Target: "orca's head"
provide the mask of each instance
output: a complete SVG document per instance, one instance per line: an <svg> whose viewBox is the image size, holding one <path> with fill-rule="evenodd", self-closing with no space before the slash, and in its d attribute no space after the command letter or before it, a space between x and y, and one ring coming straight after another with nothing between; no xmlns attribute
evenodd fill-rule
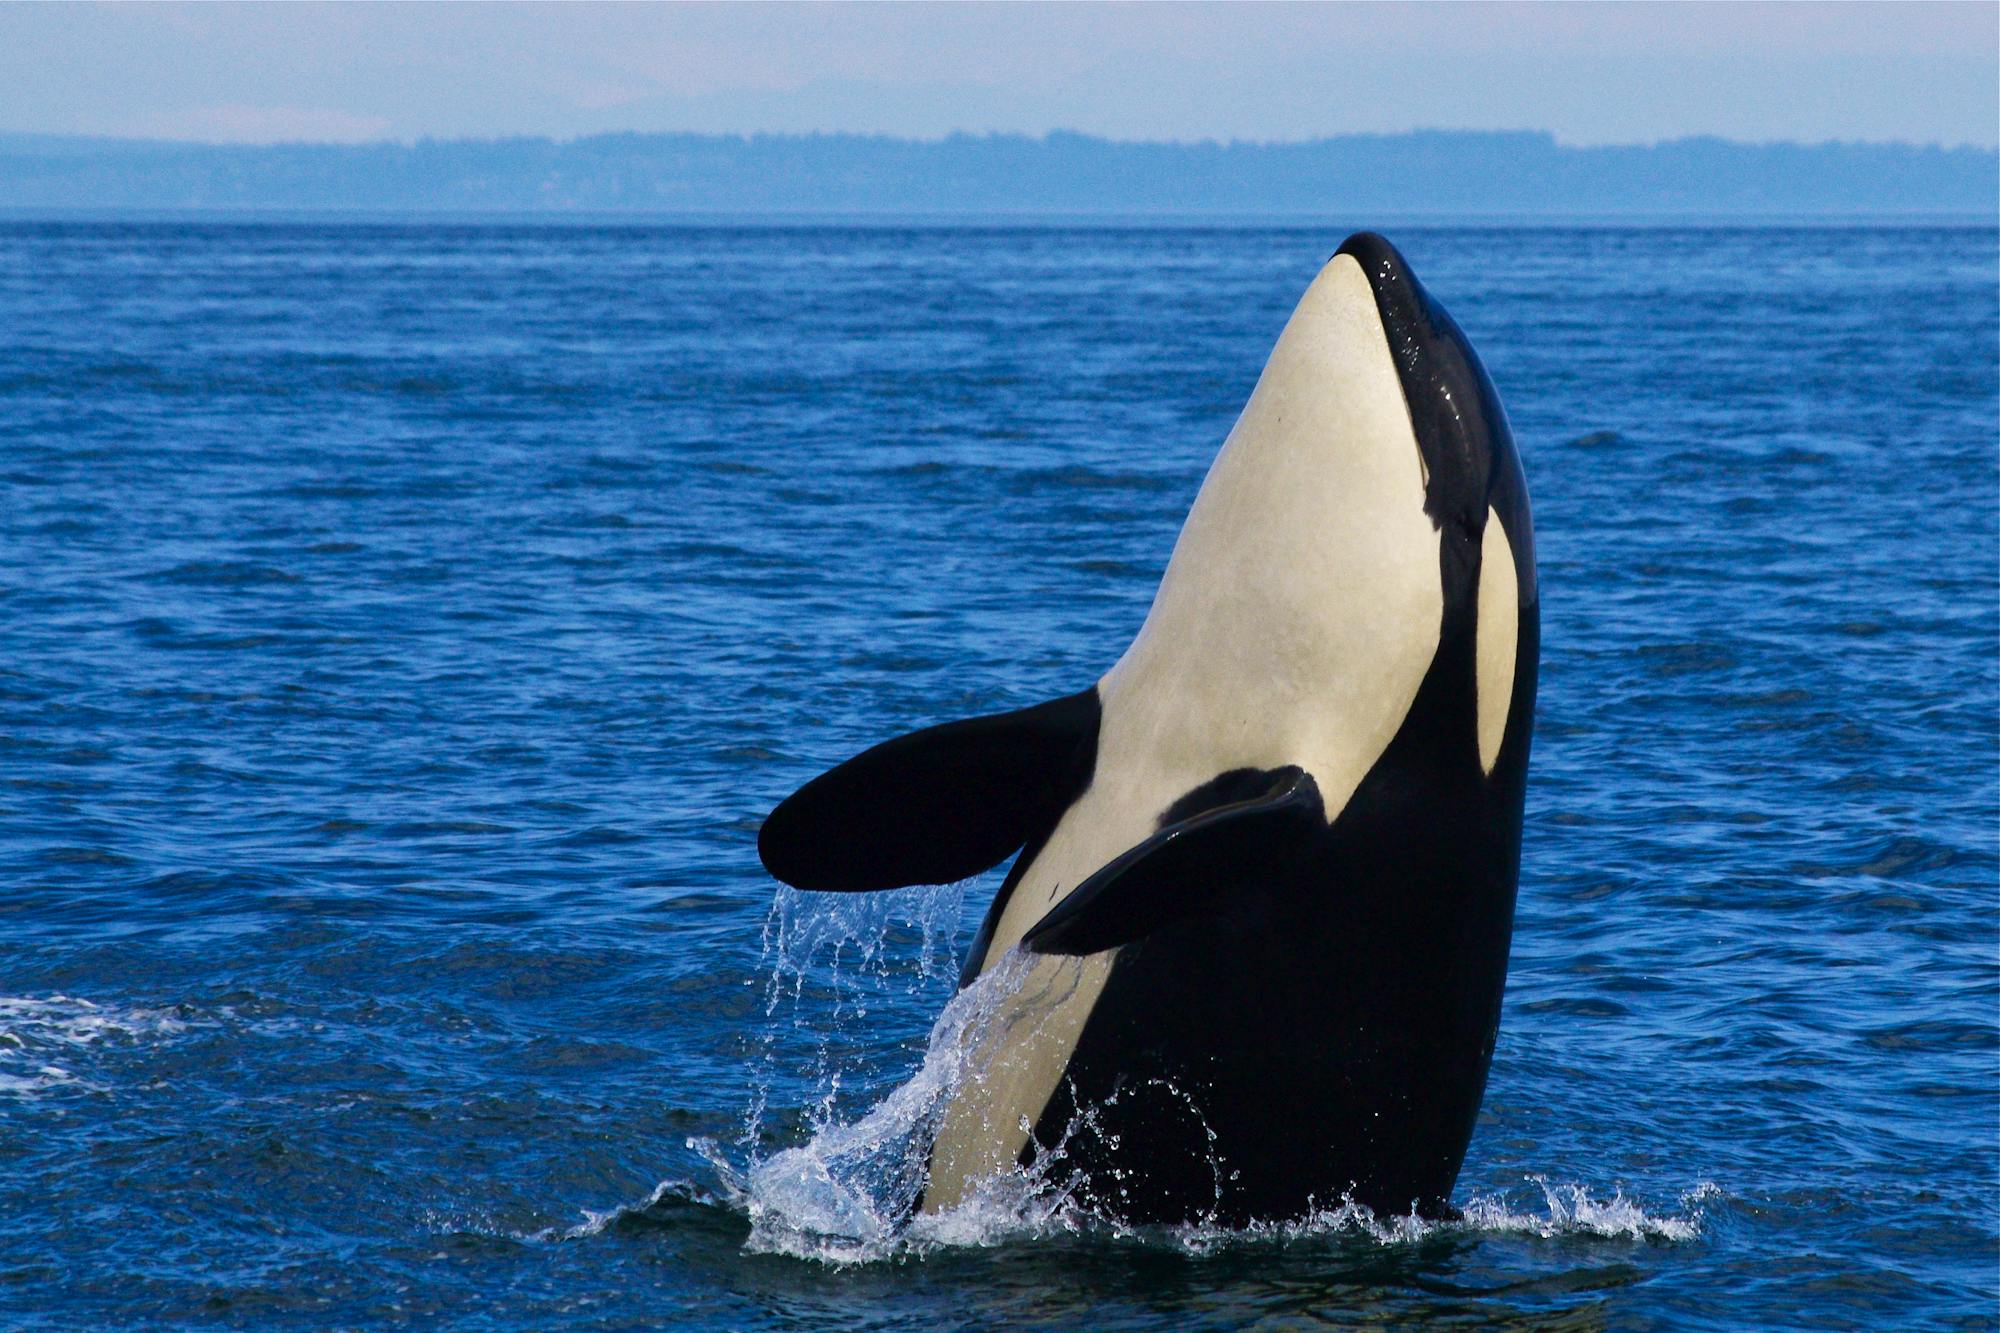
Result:
<svg viewBox="0 0 2000 1333"><path fill-rule="evenodd" d="M1209 761L1263 770L1295 765L1310 773L1332 811L1352 792L1411 717L1436 718L1439 761L1460 774L1469 755L1492 777L1532 698L1534 578L1526 493L1504 412L1463 334L1384 239L1364 232L1347 240L1303 293L1195 500L1140 635L1101 684L1113 724L1140 707L1149 753L1171 753L1192 773Z"/></svg>
<svg viewBox="0 0 2000 1333"><path fill-rule="evenodd" d="M1454 320L1425 289L1395 246L1377 233L1361 232L1347 238L1335 255L1353 258L1367 279L1402 389L1424 470L1425 510L1451 547L1454 537L1480 546L1489 510L1499 517L1517 560L1524 600L1533 598L1532 534L1525 485L1506 414L1477 355Z"/></svg>

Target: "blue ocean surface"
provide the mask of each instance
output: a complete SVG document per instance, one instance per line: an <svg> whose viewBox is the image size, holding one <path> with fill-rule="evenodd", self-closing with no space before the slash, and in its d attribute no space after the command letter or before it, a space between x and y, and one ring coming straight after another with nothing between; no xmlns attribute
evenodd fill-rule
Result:
<svg viewBox="0 0 2000 1333"><path fill-rule="evenodd" d="M900 1328L1994 1328L2000 1314L2000 338L1994 227L1404 227L1390 233L1480 350L1510 410L1535 502L1545 645L1513 959L1497 1056L1450 1224L1332 1209L1287 1227L1129 1231L1027 1197L905 1232L882 1209L915 1160L909 1104L936 1091L958 961L998 880L828 901L777 889L754 853L762 815L821 769L902 730L1081 690L1113 663L1142 620L1185 511L1297 296L1349 228L1326 227L16 223L0 224L0 1322L10 1327Z"/></svg>

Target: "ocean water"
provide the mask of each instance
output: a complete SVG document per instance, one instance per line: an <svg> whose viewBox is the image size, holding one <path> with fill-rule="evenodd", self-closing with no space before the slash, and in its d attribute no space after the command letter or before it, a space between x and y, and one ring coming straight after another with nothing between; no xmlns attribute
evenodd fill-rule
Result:
<svg viewBox="0 0 2000 1333"><path fill-rule="evenodd" d="M915 1231L891 1224L923 1124L985 997L952 997L958 956L998 880L830 902L776 889L753 851L761 815L822 768L900 730L1080 689L1112 662L1141 621L1185 510L1295 298L1348 228L19 224L0 225L0 1322L10 1327L897 1328L971 1327L1990 1328L2000 1321L2000 331L1993 227L1390 229L1478 346L1510 409L1535 501L1544 609L1542 690L1507 1007L1484 1110L1457 1193L1466 1220L1438 1226L1340 1208L1281 1228L1130 1233L1004 1181L969 1210Z"/></svg>

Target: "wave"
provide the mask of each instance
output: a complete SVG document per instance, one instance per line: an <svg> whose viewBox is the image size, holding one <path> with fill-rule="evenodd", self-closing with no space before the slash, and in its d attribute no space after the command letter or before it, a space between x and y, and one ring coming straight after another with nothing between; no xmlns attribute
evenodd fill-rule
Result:
<svg viewBox="0 0 2000 1333"><path fill-rule="evenodd" d="M174 1010L108 1006L81 998L58 994L45 997L0 997L0 1096L32 1097L51 1090L102 1091L72 1069L78 1055L98 1045L135 1043L181 1032L189 1025Z"/></svg>

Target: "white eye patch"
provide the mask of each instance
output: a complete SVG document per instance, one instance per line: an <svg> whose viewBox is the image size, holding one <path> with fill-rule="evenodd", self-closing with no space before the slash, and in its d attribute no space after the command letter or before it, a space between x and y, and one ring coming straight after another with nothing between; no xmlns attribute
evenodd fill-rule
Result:
<svg viewBox="0 0 2000 1333"><path fill-rule="evenodd" d="M1483 541L1477 609L1476 650L1477 728L1481 770L1490 775L1496 763L1511 707L1518 644L1519 612L1517 577L1511 547L1498 515L1489 508Z"/></svg>

